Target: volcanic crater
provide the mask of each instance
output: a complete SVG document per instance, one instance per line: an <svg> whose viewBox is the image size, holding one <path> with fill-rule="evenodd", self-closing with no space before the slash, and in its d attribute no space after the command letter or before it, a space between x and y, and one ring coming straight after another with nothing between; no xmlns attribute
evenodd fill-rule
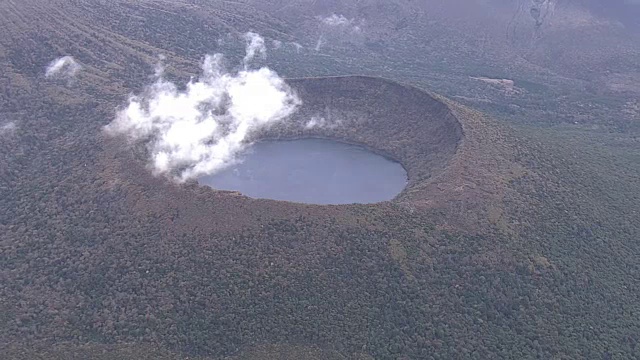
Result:
<svg viewBox="0 0 640 360"><path fill-rule="evenodd" d="M292 86L302 101L302 105L290 119L276 124L257 134L250 140L284 140L314 138L328 139L364 147L368 150L400 163L407 171L408 181L404 193L408 192L438 173L444 170L456 152L463 137L462 126L446 104L427 93L418 89L381 78L358 76L291 79L287 82Z"/></svg>
<svg viewBox="0 0 640 360"><path fill-rule="evenodd" d="M260 226L269 219L295 218L304 214L350 223L359 211L387 210L394 204L410 204L437 208L448 213L441 205L457 202L460 195L454 191L459 184L455 181L461 171L459 161L464 135L463 127L458 118L468 114L420 89L381 78L362 76L327 77L288 79L288 83L302 100L302 105L291 117L254 134L247 140L251 142L320 138L359 146L401 164L406 171L408 180L404 189L393 200L369 204L331 206L254 198L237 191L213 189L194 180L181 184L153 175L145 165L147 157L143 148L134 151L134 155L118 140L111 142L110 150L106 152L106 170L103 174L109 183L128 193L127 197L140 209L168 215L173 229L191 229L195 227L205 231L224 233ZM308 126L313 119L325 123L321 126Z"/></svg>

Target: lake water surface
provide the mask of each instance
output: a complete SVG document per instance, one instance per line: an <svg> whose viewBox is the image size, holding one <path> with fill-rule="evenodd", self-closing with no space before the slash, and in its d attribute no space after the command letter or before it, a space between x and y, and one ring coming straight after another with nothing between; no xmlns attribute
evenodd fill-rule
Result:
<svg viewBox="0 0 640 360"><path fill-rule="evenodd" d="M201 177L198 182L216 189L238 191L245 195L252 197L315 204L375 203L392 199L403 190L407 183L407 173L401 165L362 147L324 139L302 139L297 140L257 142L242 157L242 162L212 175Z"/></svg>

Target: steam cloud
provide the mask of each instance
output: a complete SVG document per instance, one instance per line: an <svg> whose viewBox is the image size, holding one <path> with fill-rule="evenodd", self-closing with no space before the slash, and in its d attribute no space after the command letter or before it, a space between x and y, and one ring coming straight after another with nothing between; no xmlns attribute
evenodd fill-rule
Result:
<svg viewBox="0 0 640 360"><path fill-rule="evenodd" d="M247 43L246 50L246 54L243 60L245 68L246 69L248 68L249 64L256 56L260 56L262 59L266 58L266 52L267 52L264 39L259 35L252 32L247 32L244 37Z"/></svg>
<svg viewBox="0 0 640 360"><path fill-rule="evenodd" d="M317 41L315 46L314 49L316 52L320 51L325 41L323 36L321 36Z"/></svg>
<svg viewBox="0 0 640 360"><path fill-rule="evenodd" d="M313 116L310 120L306 122L305 127L308 130L318 128L324 128L333 129L341 125L342 121L340 120L331 120L331 116L329 119L321 116Z"/></svg>
<svg viewBox="0 0 640 360"><path fill-rule="evenodd" d="M335 14L326 17L318 16L315 18L319 21L320 27L320 35L314 47L315 51L320 51L325 44L333 40L344 41L345 39L352 40L354 35L362 34L362 27L364 24L364 20L349 19L343 15Z"/></svg>
<svg viewBox="0 0 640 360"><path fill-rule="evenodd" d="M295 48L297 53L301 53L300 52L304 47L300 44L296 42L293 42L292 44Z"/></svg>
<svg viewBox="0 0 640 360"><path fill-rule="evenodd" d="M16 127L17 127L15 122L6 122L8 123L0 124L0 135L9 134L13 133L16 129Z"/></svg>
<svg viewBox="0 0 640 360"><path fill-rule="evenodd" d="M357 24L355 19L349 19L342 15L335 14L335 13L327 17L318 17L317 19L324 25L330 28L336 28L347 29L353 32L359 32L362 30L361 26L364 21L359 21L360 25Z"/></svg>
<svg viewBox="0 0 640 360"><path fill-rule="evenodd" d="M69 56L64 56L53 61L49 64L46 70L45 75L47 77L53 77L57 76L70 78L76 76L77 72L81 70L81 65L77 63L73 57Z"/></svg>
<svg viewBox="0 0 640 360"><path fill-rule="evenodd" d="M336 14L332 14L332 15L324 18L320 18L320 19L325 25L332 26L338 26L351 25L353 21L353 19L347 19L345 16Z"/></svg>
<svg viewBox="0 0 640 360"><path fill-rule="evenodd" d="M144 142L148 145L151 156L151 167L155 173L169 176L180 182L218 171L236 162L237 156L247 145L247 135L284 119L295 111L301 102L284 80L268 68L250 69L249 65L256 56L266 57L265 41L257 34L248 32L245 36L247 43L243 70L228 73L222 66L223 55L217 54L205 57L202 67L202 75L197 79L192 79L183 90L163 78L160 67L154 84L150 85L139 95L132 95L126 108L118 112L114 121L105 127L106 133L126 135L134 142Z"/></svg>

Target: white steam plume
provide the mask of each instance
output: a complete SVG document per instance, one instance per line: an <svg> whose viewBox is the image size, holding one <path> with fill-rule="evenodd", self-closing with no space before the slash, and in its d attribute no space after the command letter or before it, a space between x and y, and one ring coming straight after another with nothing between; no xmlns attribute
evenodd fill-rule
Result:
<svg viewBox="0 0 640 360"><path fill-rule="evenodd" d="M362 27L364 24L364 20L357 21L354 18L350 19L346 18L344 15L332 14L331 16L325 17L316 17L326 28L330 28L339 29L344 32L345 30L349 32L356 33L362 32Z"/></svg>
<svg viewBox="0 0 640 360"><path fill-rule="evenodd" d="M0 135L10 134L14 132L15 131L17 126L15 122L7 122L3 124L0 124Z"/></svg>
<svg viewBox="0 0 640 360"><path fill-rule="evenodd" d="M262 58L266 58L266 48L264 39L259 35L255 33L251 32L247 32L244 37L247 43L246 48L246 54L243 60L245 69L248 67L252 60L258 56Z"/></svg>
<svg viewBox="0 0 640 360"><path fill-rule="evenodd" d="M325 118L323 117L312 117L305 125L306 130L307 129L312 129L318 127L324 127L327 123Z"/></svg>
<svg viewBox="0 0 640 360"><path fill-rule="evenodd" d="M344 15L332 14L331 16L325 17L324 18L320 17L319 18L320 21L324 24L330 26L347 26L352 24L353 23L353 19L347 19Z"/></svg>
<svg viewBox="0 0 640 360"><path fill-rule="evenodd" d="M318 16L316 18L319 23L319 29L320 35L314 49L319 52L325 44L335 42L343 43L344 41L351 42L358 39L363 33L364 20L357 20L353 18L349 19L343 15L334 14L326 17Z"/></svg>
<svg viewBox="0 0 640 360"><path fill-rule="evenodd" d="M324 44L325 40L324 41L324 36L321 35L317 41L315 46L314 49L317 52L319 52Z"/></svg>
<svg viewBox="0 0 640 360"><path fill-rule="evenodd" d="M77 63L73 57L69 56L64 56L53 61L48 65L45 74L46 77L52 77L56 76L65 77L73 77L82 69L81 65Z"/></svg>
<svg viewBox="0 0 640 360"><path fill-rule="evenodd" d="M235 162L238 154L247 146L246 140L248 135L285 118L293 113L300 104L300 100L282 78L269 68L251 69L246 68L234 73L226 72L222 66L222 54L206 56L202 66L203 74L197 79L192 79L186 86L185 90L179 90L178 86L160 77L140 94L131 96L127 107L117 113L116 119L104 129L110 134L124 134L134 141L143 141L147 143L151 154L151 167L155 173L169 176L181 182L218 171ZM263 42L256 34L247 34L247 44L245 66L260 49Z"/></svg>
<svg viewBox="0 0 640 360"><path fill-rule="evenodd" d="M294 43L290 43L295 47L297 53L301 53L300 52L304 47L300 44L296 42L292 42Z"/></svg>
<svg viewBox="0 0 640 360"><path fill-rule="evenodd" d="M323 128L334 129L342 124L342 120L331 120L331 116L329 119L321 116L313 116L310 120L306 122L305 127L308 130L318 128Z"/></svg>

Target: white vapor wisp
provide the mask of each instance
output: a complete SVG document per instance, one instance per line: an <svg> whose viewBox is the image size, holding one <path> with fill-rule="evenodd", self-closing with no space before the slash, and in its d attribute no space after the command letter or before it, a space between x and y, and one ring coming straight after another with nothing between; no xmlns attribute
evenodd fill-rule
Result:
<svg viewBox="0 0 640 360"><path fill-rule="evenodd" d="M348 19L343 15L339 15L334 13L330 16L324 18L320 17L319 20L326 25L331 26L338 26L351 25L353 21L353 19Z"/></svg>
<svg viewBox="0 0 640 360"><path fill-rule="evenodd" d="M0 123L0 135L9 134L13 133L16 129L17 127L15 122L8 122L4 123Z"/></svg>
<svg viewBox="0 0 640 360"><path fill-rule="evenodd" d="M81 70L81 65L77 63L73 57L69 56L65 56L57 59L51 62L47 67L45 74L46 77L62 76L63 77L74 77L77 72Z"/></svg>
<svg viewBox="0 0 640 360"><path fill-rule="evenodd" d="M222 65L222 54L217 54L206 56L202 66L202 75L197 79L192 79L183 91L161 76L139 95L131 95L127 107L118 112L114 121L105 128L106 132L113 135L124 134L135 142L144 142L148 145L151 157L151 166L155 174L165 175L182 182L216 172L236 162L238 155L247 145L247 137L252 133L284 119L295 112L301 101L283 79L267 67L256 69L244 69L233 73L225 71ZM248 40L246 61L256 54L262 41L255 41L254 35L246 35Z"/></svg>
<svg viewBox="0 0 640 360"><path fill-rule="evenodd" d="M318 128L322 128L333 129L341 125L342 121L339 119L335 119L334 120L330 113L328 119L322 116L314 116L308 121L306 123L304 127L308 130Z"/></svg>
<svg viewBox="0 0 640 360"><path fill-rule="evenodd" d="M314 116L305 124L305 129L311 129L319 127L323 127L326 126L327 122L325 118L324 117L320 117Z"/></svg>
<svg viewBox="0 0 640 360"><path fill-rule="evenodd" d="M259 56L264 59L266 56L266 48L264 39L259 35L255 33L251 32L247 32L244 37L247 43L246 48L246 54L243 60L245 68L249 68L248 67L252 60Z"/></svg>
<svg viewBox="0 0 640 360"><path fill-rule="evenodd" d="M362 25L364 24L364 20L357 21L353 18L349 19L342 15L335 14L325 17L317 17L321 24L328 28L335 28L339 29L346 30L353 33L360 33L362 30Z"/></svg>

